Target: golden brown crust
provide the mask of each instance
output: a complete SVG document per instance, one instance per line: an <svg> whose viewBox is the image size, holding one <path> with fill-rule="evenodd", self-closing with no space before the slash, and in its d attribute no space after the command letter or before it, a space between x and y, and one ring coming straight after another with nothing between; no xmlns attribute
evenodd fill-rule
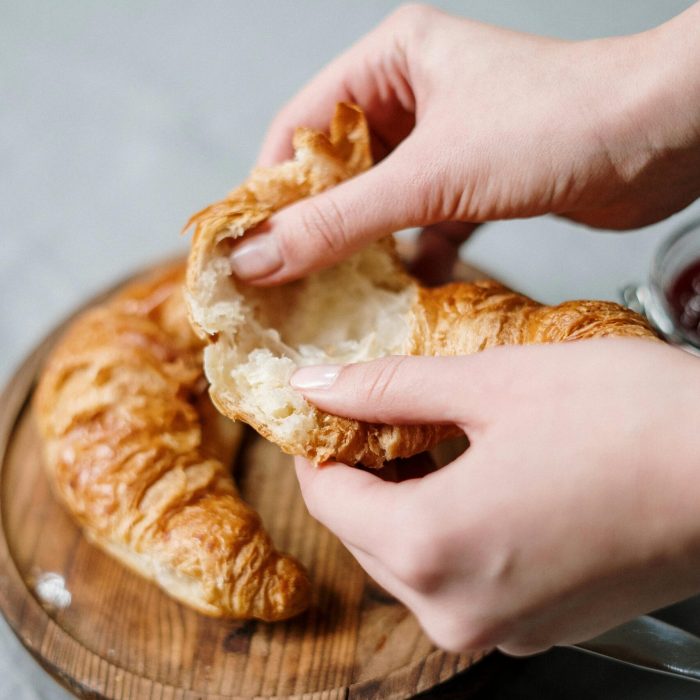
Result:
<svg viewBox="0 0 700 700"><path fill-rule="evenodd" d="M195 227L187 269L187 284L190 308L216 303L210 294L210 286L202 282L208 262L224 253L216 247L225 241L242 235L288 204L326 189L367 169L372 163L366 122L360 108L340 103L337 107L328 135L301 128L294 135L296 159L272 168L260 168L253 171L248 179L219 202L210 205L191 217L184 229ZM223 387L211 385L210 392L213 403L229 418L246 422L263 436L275 442L287 453L305 456L317 463L335 459L352 464L360 463L375 468L381 467L386 459L414 454L430 447L456 431L450 426L416 426L399 428L392 426L367 424L315 410L317 428L301 449L298 443L277 441L265 422L242 410L238 402L230 399ZM392 239L388 238L374 245L396 260L386 285L398 287L413 283L403 270L395 253ZM221 340L210 334L191 312L192 327L210 344ZM237 294L253 296L259 291L230 278L232 288Z"/></svg>
<svg viewBox="0 0 700 700"><path fill-rule="evenodd" d="M45 448L46 466L54 491L78 521L89 538L142 575L158 583L170 595L208 615L273 620L291 617L309 604L309 582L303 569L294 559L276 552L256 513L240 499L225 463L232 450L231 427L221 426L208 399L201 364L202 344L189 327L182 295L184 265L180 262L126 287L103 304L84 313L71 326L50 356L37 390L35 408Z"/></svg>
<svg viewBox="0 0 700 700"><path fill-rule="evenodd" d="M225 238L234 238L242 235L271 216L276 211L298 200L318 193L367 169L372 164L366 125L362 111L351 105L339 104L330 129L330 137L310 129L300 128L296 130L293 141L297 159L272 168L256 168L241 186L234 189L226 197L194 214L185 225L184 230L195 227L187 270L187 286L191 290L199 286L198 274L217 245Z"/></svg>
<svg viewBox="0 0 700 700"><path fill-rule="evenodd" d="M221 300L213 291L212 275L228 278L225 294L248 300L253 308L262 309L261 298L267 297L267 305L288 316L294 313L295 301L304 289L305 280L276 288L249 287L230 276L224 263L213 273L213 263L225 261L228 250L216 247L226 239L240 237L280 208L328 187L369 167L371 160L367 127L360 109L340 104L331 125L331 138L305 130L298 130L294 140L296 159L271 168L255 170L247 181L221 201L196 214L188 223L197 226L188 263L187 283L193 326L214 346L236 345L238 338L222 338L207 328L206 315ZM414 292L415 301L407 319L412 333L403 351L407 354L440 355L471 354L495 345L555 342L610 335L644 337L655 337L646 322L637 314L609 302L577 301L548 308L493 281L455 284L436 289L425 289L406 275L395 256L385 276L387 286ZM215 405L227 416L247 422L290 454L302 455L316 462L335 460L377 468L393 458L409 456L428 449L456 431L451 426L400 426L372 425L332 415L314 409L314 426L302 439L284 440L272 430L266 419L246 410L229 393L227 376L213 380L210 392ZM266 318L262 325L275 328L274 319ZM376 255L386 254L386 248L375 247Z"/></svg>
<svg viewBox="0 0 700 700"><path fill-rule="evenodd" d="M556 306L545 306L494 281L486 280L473 283L454 283L431 289L421 288L412 312L414 327L411 354L430 355L467 355L498 345L507 345L560 342L607 336L655 338L653 332L643 317L615 303L602 301L569 301Z"/></svg>

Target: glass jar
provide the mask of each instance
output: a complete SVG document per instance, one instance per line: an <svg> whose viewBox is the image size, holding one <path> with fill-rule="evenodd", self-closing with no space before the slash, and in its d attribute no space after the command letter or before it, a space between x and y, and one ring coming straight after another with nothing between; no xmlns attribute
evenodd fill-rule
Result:
<svg viewBox="0 0 700 700"><path fill-rule="evenodd" d="M657 251L653 259L648 283L643 285L629 285L622 290L623 302L630 308L643 314L662 337L668 342L700 356L700 219L686 225L663 242Z"/></svg>

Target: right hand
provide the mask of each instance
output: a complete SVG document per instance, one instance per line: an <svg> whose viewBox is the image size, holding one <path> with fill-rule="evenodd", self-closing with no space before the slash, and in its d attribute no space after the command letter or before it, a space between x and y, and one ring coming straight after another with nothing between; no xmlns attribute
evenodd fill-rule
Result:
<svg viewBox="0 0 700 700"><path fill-rule="evenodd" d="M318 468L297 457L297 472L308 511L338 536L371 576L412 610L436 645L457 652L495 647L516 654L537 652L555 644L577 643L637 615L700 592L700 473L698 469L700 368L696 358L661 343L632 338L609 338L545 345L498 347L464 357L391 357L345 366L303 367L290 381L311 402L327 412L373 423L458 425L469 436L470 448L450 464L426 476L389 484L375 473L331 462Z"/></svg>
<svg viewBox="0 0 700 700"><path fill-rule="evenodd" d="M476 222L554 213L597 227L624 229L653 223L690 204L700 193L700 111L697 107L700 4L665 25L638 35L590 41L568 42L523 34L451 16L427 7L411 6L401 8L322 71L277 115L264 144L258 164L269 165L291 156L291 134L297 125L324 129L338 101L355 102L365 110L371 128L377 165L352 180L280 211L234 249L232 260L235 275L259 285L283 283L337 262L379 237L403 228L451 222ZM454 250L474 226L451 228Z"/></svg>

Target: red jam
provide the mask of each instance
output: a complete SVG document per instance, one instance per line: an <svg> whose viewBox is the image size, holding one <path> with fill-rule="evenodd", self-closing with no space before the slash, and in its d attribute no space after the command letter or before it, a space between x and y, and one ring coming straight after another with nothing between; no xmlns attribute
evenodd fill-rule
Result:
<svg viewBox="0 0 700 700"><path fill-rule="evenodd" d="M677 325L684 330L695 340L700 340L700 259L693 262L682 271L669 286L666 291L666 295Z"/></svg>

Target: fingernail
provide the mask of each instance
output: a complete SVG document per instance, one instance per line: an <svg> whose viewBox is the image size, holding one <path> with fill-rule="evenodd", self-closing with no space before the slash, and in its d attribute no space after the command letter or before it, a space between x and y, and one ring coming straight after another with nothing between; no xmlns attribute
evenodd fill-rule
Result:
<svg viewBox="0 0 700 700"><path fill-rule="evenodd" d="M242 280L251 280L266 276L274 272L282 266L282 260L275 236L270 234L263 234L254 237L236 246L230 256L232 272Z"/></svg>
<svg viewBox="0 0 700 700"><path fill-rule="evenodd" d="M330 387L335 381L340 371L340 366L334 365L319 365L317 366L305 367L298 370L293 374L290 380L291 386L297 389L321 389Z"/></svg>

